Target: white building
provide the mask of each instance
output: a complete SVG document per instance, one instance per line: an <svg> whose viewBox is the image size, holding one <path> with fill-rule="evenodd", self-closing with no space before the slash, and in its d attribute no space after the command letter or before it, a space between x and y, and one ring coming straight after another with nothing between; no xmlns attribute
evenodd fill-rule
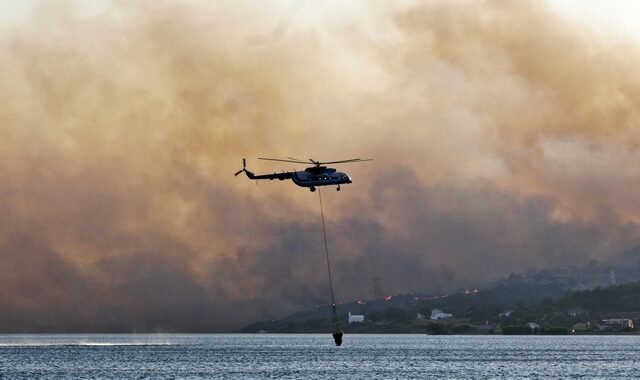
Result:
<svg viewBox="0 0 640 380"><path fill-rule="evenodd" d="M532 322L528 322L526 325L531 331L540 330L540 326L536 323Z"/></svg>
<svg viewBox="0 0 640 380"><path fill-rule="evenodd" d="M510 317L513 312L512 310L508 310L499 314L499 317Z"/></svg>
<svg viewBox="0 0 640 380"><path fill-rule="evenodd" d="M601 321L601 324L607 326L623 328L629 328L633 329L634 325L633 320L626 318L621 318L619 319L605 319Z"/></svg>
<svg viewBox="0 0 640 380"><path fill-rule="evenodd" d="M348 322L349 324L354 323L360 323L364 322L364 315L352 315L350 311L349 310L348 317Z"/></svg>
<svg viewBox="0 0 640 380"><path fill-rule="evenodd" d="M451 317L454 315L447 313L445 313L438 309L433 309L431 313L431 315L430 319L433 320L437 320L445 318Z"/></svg>

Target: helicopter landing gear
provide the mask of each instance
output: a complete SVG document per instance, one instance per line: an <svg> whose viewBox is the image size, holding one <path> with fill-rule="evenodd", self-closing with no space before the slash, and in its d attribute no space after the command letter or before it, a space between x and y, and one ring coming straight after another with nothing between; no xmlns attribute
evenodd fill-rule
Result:
<svg viewBox="0 0 640 380"><path fill-rule="evenodd" d="M338 185L336 189L336 191L340 191L341 189L339 185Z"/></svg>
<svg viewBox="0 0 640 380"><path fill-rule="evenodd" d="M310 191L313 192L317 191L316 190L316 188L314 187L310 187Z"/></svg>

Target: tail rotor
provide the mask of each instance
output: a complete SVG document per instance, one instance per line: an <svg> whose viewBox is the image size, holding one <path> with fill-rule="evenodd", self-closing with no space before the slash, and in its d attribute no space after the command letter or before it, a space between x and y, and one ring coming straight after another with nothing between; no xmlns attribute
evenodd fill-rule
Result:
<svg viewBox="0 0 640 380"><path fill-rule="evenodd" d="M237 176L243 172L244 172L248 171L246 169L246 160L247 159L243 158L243 168L234 174L234 176Z"/></svg>

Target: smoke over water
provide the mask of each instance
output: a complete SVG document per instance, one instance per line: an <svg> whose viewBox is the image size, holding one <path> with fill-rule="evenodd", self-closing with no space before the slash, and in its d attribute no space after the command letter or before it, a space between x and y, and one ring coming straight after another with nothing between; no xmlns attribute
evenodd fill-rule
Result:
<svg viewBox="0 0 640 380"><path fill-rule="evenodd" d="M638 244L639 200L640 117L640 50L635 42L610 39L568 22L539 1L419 2L395 6L382 2L316 3L250 2L103 2L94 9L79 1L42 1L23 22L0 29L0 77L0 316L0 331L222 331L329 302L317 195L286 182L255 183L233 175L244 156L255 173L302 168L254 160L258 156L311 158L323 160L372 157L374 162L338 167L352 174L355 182L338 193L330 189L323 191L338 300L345 301L398 292L444 289L487 280L535 266L565 265L609 257Z"/></svg>

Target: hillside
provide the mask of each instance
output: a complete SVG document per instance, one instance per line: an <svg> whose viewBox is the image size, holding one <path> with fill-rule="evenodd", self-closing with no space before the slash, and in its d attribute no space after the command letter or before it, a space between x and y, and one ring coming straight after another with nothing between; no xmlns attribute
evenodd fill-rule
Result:
<svg viewBox="0 0 640 380"><path fill-rule="evenodd" d="M567 331L578 323L588 325L591 331L601 331L597 327L604 318L640 318L640 282L582 291L569 292L553 283L544 285L517 281L506 281L491 288L483 290L467 290L450 295L430 296L415 294L401 294L381 299L362 301L338 305L340 326L347 332L378 333L477 333L512 331L522 331L512 328L535 322L548 331ZM274 332L295 333L326 332L331 330L333 325L329 307L320 307L314 310L300 312L278 320L257 323L243 328L237 332ZM346 324L348 311L365 316L365 323ZM430 321L431 313L435 308L454 316L437 321ZM420 313L427 318L418 318Z"/></svg>

